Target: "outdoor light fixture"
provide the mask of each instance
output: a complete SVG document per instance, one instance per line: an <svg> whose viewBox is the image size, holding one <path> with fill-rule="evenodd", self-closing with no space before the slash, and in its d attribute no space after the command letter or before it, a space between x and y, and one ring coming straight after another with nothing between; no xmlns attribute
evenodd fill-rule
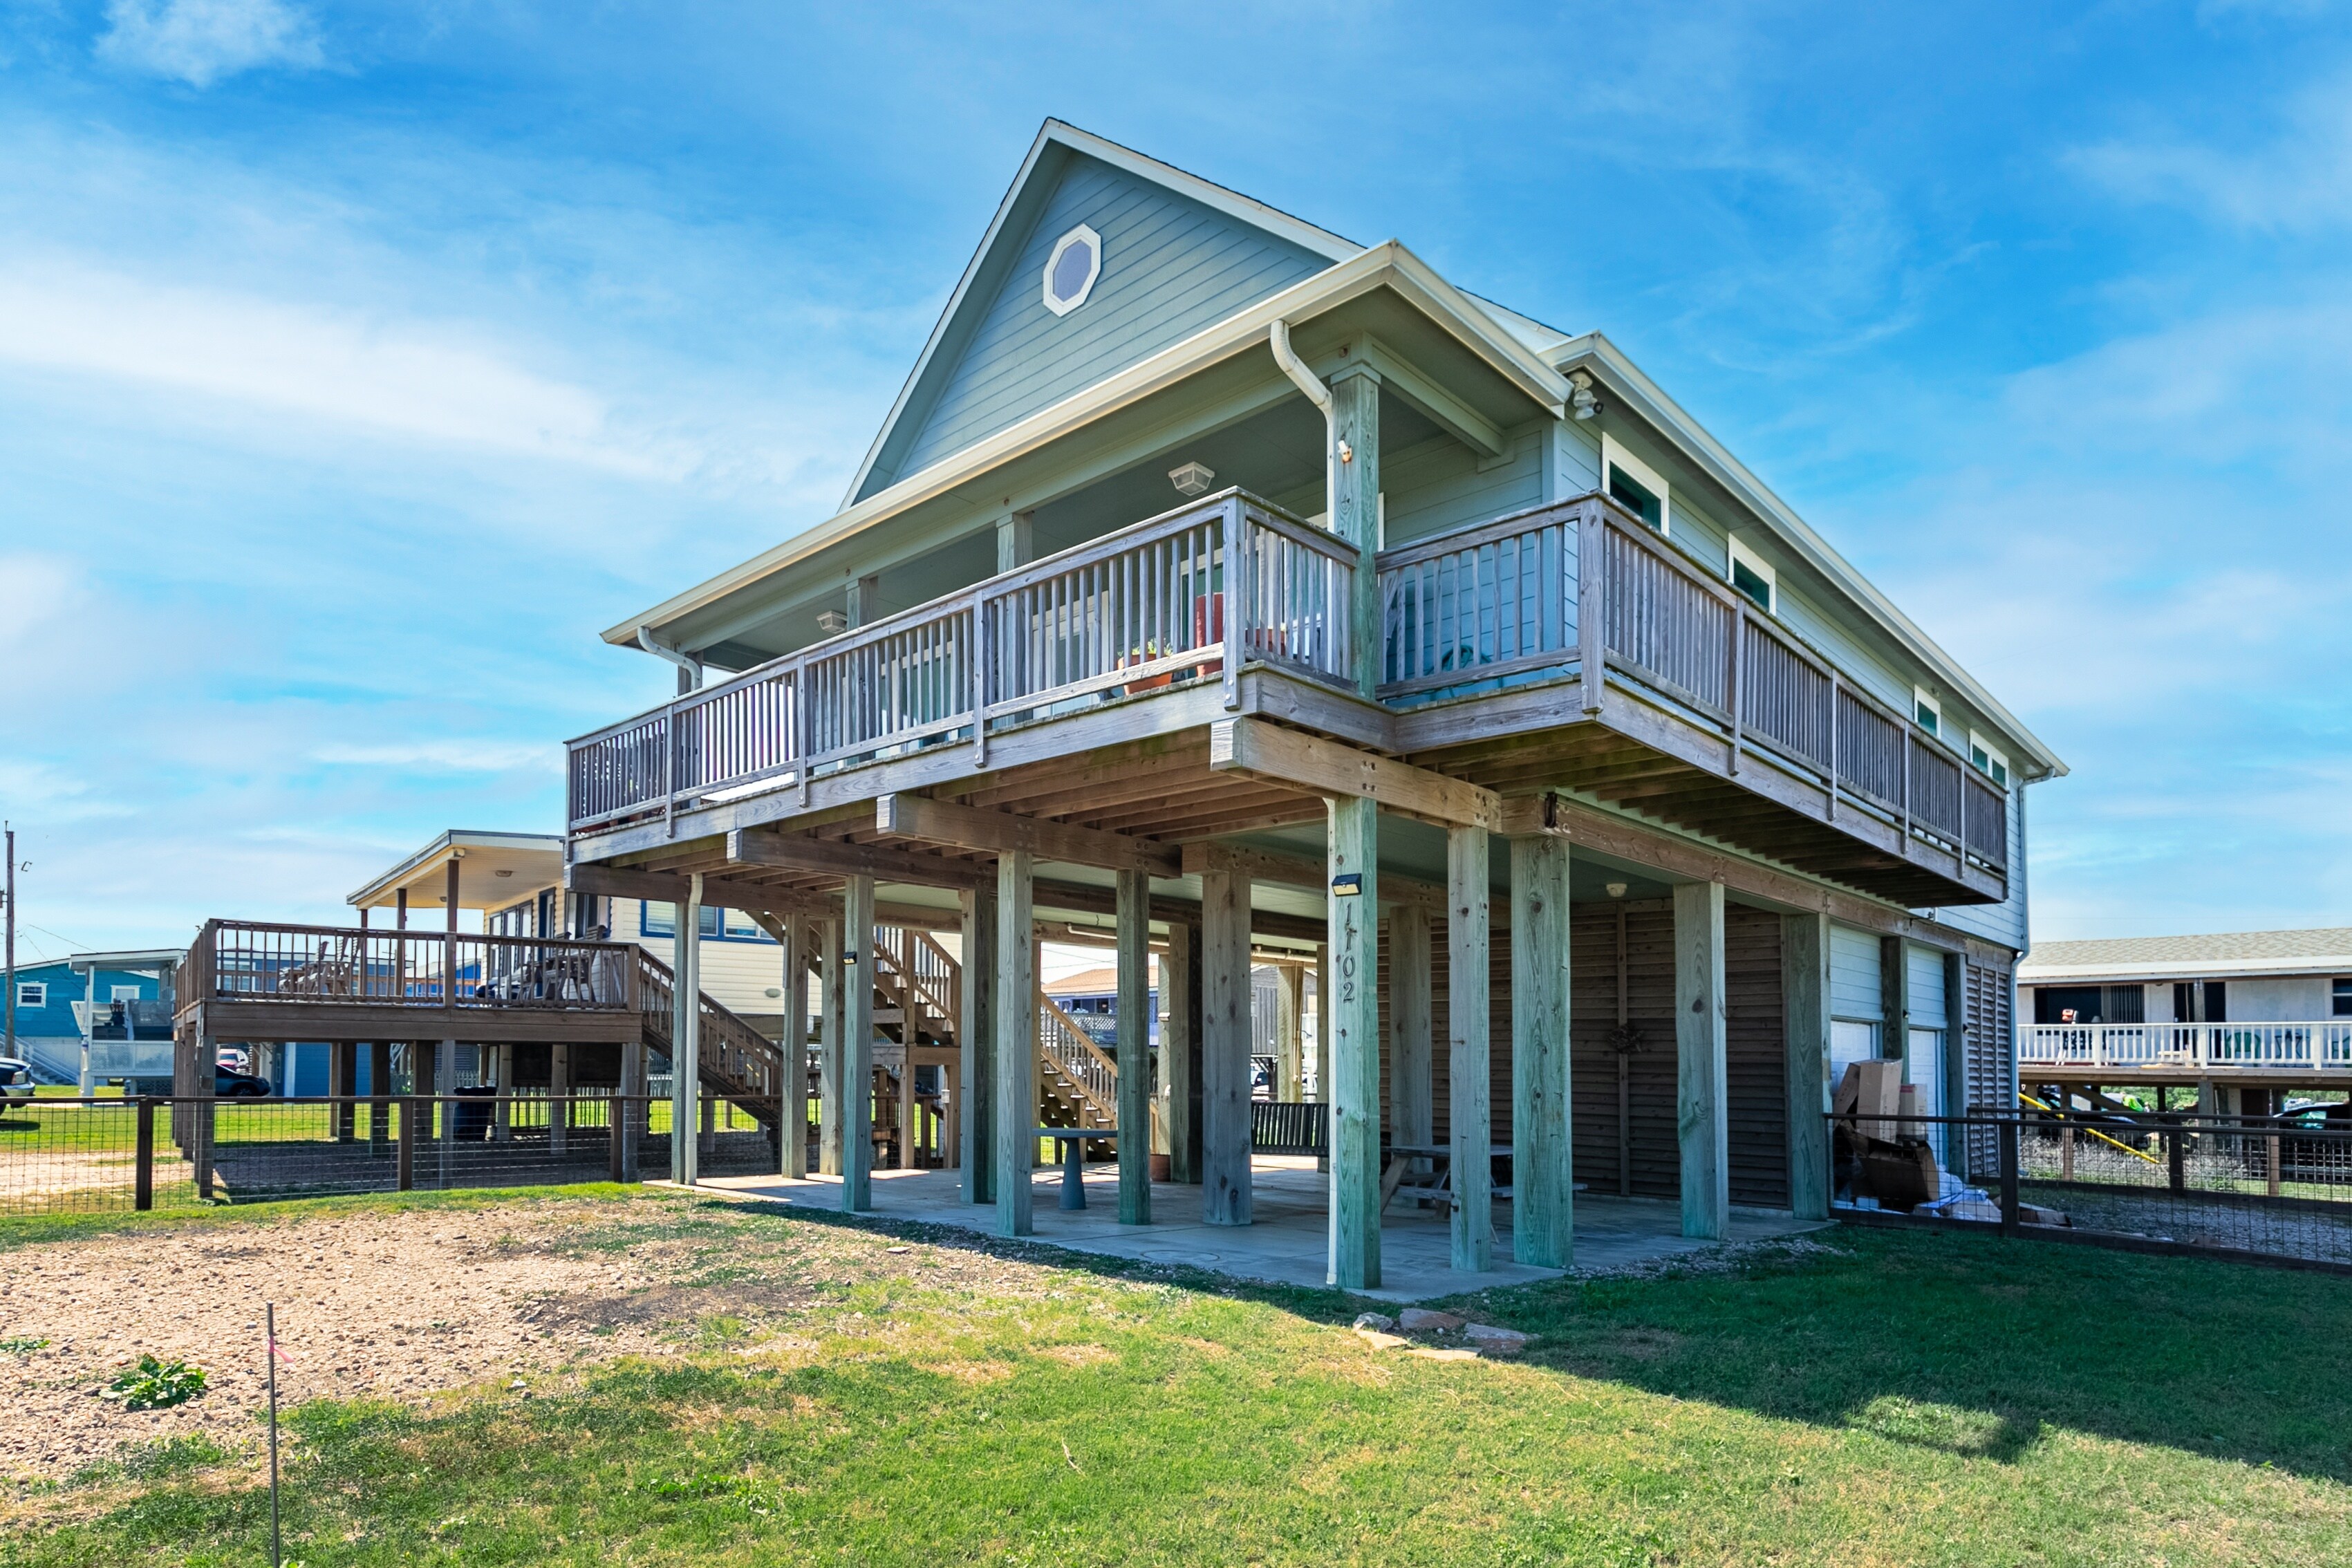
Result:
<svg viewBox="0 0 2352 1568"><path fill-rule="evenodd" d="M494 868L493 876L499 879L510 879L514 874L512 868Z"/></svg>
<svg viewBox="0 0 2352 1568"><path fill-rule="evenodd" d="M1593 380L1588 372L1579 370L1570 374L1569 378L1572 388L1570 405L1574 419L1580 421L1591 420L1601 409L1593 390Z"/></svg>
<svg viewBox="0 0 2352 1568"><path fill-rule="evenodd" d="M848 630L848 619L844 612L828 610L820 612L816 617L821 634L828 637L838 635Z"/></svg>
<svg viewBox="0 0 2352 1568"><path fill-rule="evenodd" d="M1622 899L1628 891L1629 884L1620 881L1613 881L1605 884L1605 889L1611 899Z"/></svg>
<svg viewBox="0 0 2352 1568"><path fill-rule="evenodd" d="M1169 477L1175 489L1181 494L1189 498L1203 493L1211 487L1216 477L1213 470L1196 461L1189 461L1169 471Z"/></svg>

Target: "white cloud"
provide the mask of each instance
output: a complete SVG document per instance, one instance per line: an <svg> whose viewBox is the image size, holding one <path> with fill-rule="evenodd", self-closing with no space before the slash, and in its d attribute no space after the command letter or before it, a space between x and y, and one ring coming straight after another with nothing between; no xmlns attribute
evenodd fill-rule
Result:
<svg viewBox="0 0 2352 1568"><path fill-rule="evenodd" d="M357 426L377 434L575 462L638 478L680 478L696 465L696 454L670 440L618 429L606 399L585 388L538 374L499 355L478 329L273 300L250 294L152 282L68 261L26 259L0 268L0 360L195 395L207 405L222 400Z"/></svg>
<svg viewBox="0 0 2352 1568"><path fill-rule="evenodd" d="M2167 136L2105 142L2069 153L2065 159L2079 172L2124 199L2186 207L2238 228L2266 232L2305 233L2333 228L2352 220L2352 79L2339 74L2317 82L2290 100L2276 135L2266 143L2238 150Z"/></svg>
<svg viewBox="0 0 2352 1568"><path fill-rule="evenodd" d="M315 68L323 64L322 51L310 17L280 0L110 0L108 14L111 27L96 45L100 56L126 68L181 79L201 89L219 79L258 68Z"/></svg>

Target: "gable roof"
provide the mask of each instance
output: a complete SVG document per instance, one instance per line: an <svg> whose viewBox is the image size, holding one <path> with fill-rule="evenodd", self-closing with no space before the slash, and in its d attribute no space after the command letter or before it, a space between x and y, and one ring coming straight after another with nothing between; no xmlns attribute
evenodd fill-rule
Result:
<svg viewBox="0 0 2352 1568"><path fill-rule="evenodd" d="M1055 200L1075 160L1085 160L1108 175L1156 188L1223 223L1228 230L1262 236L1275 253L1249 277L1191 300L1175 321L1159 322L1153 349L1162 348L1322 267L1360 255L1365 247L1256 200L1056 120L1048 118L1037 134L842 501L844 510L953 450L943 444L995 433L1018 417L968 418L935 434L928 427L969 349L992 324L1002 329L1015 302L1033 293L1025 280L1062 228ZM1074 366L1058 392L1065 396L1123 365ZM1105 258L1128 237L1106 230ZM1034 406L1061 400L1047 394Z"/></svg>
<svg viewBox="0 0 2352 1568"><path fill-rule="evenodd" d="M2352 927L2040 942L2019 970L2020 981L2040 984L2070 978L2092 979L2236 974L2352 973Z"/></svg>

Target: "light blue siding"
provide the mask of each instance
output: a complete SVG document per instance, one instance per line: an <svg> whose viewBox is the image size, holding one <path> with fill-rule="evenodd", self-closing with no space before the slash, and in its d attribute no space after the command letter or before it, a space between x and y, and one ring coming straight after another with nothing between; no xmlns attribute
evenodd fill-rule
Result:
<svg viewBox="0 0 2352 1568"><path fill-rule="evenodd" d="M1542 428L1526 430L1512 444L1503 460L1481 471L1478 454L1448 437L1427 441L1403 452L1383 455L1381 477L1388 544L1393 546L1539 505L1543 500Z"/></svg>
<svg viewBox="0 0 2352 1568"><path fill-rule="evenodd" d="M1176 193L1083 155L1074 155L1034 225L1015 243L1019 247L992 300L964 305L985 312L924 407L909 406L900 417L918 423L895 463L888 450L864 489L868 493L950 456L1329 266L1318 255ZM1041 274L1056 239L1082 222L1103 237L1102 274L1084 306L1058 319L1042 302Z"/></svg>
<svg viewBox="0 0 2352 1568"><path fill-rule="evenodd" d="M1946 1018L1946 995L1944 961L1941 952L1915 945L1906 945L1909 1018L1914 1027L1942 1027Z"/></svg>
<svg viewBox="0 0 2352 1568"><path fill-rule="evenodd" d="M1875 934L1833 922L1830 928L1832 1010L1835 1017L1876 1020L1884 1018L1880 940Z"/></svg>

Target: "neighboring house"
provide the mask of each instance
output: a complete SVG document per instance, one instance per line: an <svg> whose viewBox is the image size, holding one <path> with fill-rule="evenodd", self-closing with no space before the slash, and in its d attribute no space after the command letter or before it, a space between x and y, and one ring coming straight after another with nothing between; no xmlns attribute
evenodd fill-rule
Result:
<svg viewBox="0 0 2352 1568"><path fill-rule="evenodd" d="M2191 1085L2202 1104L2259 1115L2305 1091L2352 1089L2352 927L2043 942L2020 968L2021 1077L2031 1081L2080 1085Z"/></svg>
<svg viewBox="0 0 2352 1568"><path fill-rule="evenodd" d="M2027 942L2024 786L2064 771L2051 750L1603 335L1563 331L1465 292L1399 242L1369 247L1053 121L1034 143L835 515L608 629L606 639L677 665L679 697L570 744L568 887L575 893L706 898L781 919L839 919L871 898L977 932L994 921L998 985L1029 983L1021 920L1117 924L1120 871L1147 884L1151 923L1118 940L1175 942L1187 1050L1160 1052L1152 1136L1221 1224L1248 1220L1250 1121L1228 1089L1253 1048L1240 964L1256 949L1332 963L1334 1192L1374 1192L1381 1133L1401 1143L1513 1146L1517 1257L1563 1262L1574 1182L1675 1199L1691 1235L1719 1235L1732 1204L1826 1212L1823 1108L1838 1064L1859 1055L1903 1058L1927 1110L2010 1101L2012 967ZM1349 1200L1333 1215L1335 1279L1352 1287L1378 1280L1378 1206ZM1493 1002L1448 1026L1449 974L1471 963ZM1449 1083L1491 1079L1484 1121L1454 1131ZM999 1094L1024 1094L1031 1050L998 1041ZM1484 1231L1457 1230L1458 1266L1482 1267ZM1509 253L1508 231L1476 237L1482 254ZM1518 1120L1572 1104L1573 1125ZM1018 1194L1000 1223L1027 1228Z"/></svg>
<svg viewBox="0 0 2352 1568"><path fill-rule="evenodd" d="M100 1085L118 1085L135 1092L168 1092L171 1075L171 977L181 955L179 949L73 954L64 961L17 969L16 1053L32 1064L38 1082L77 1086L86 1092Z"/></svg>

